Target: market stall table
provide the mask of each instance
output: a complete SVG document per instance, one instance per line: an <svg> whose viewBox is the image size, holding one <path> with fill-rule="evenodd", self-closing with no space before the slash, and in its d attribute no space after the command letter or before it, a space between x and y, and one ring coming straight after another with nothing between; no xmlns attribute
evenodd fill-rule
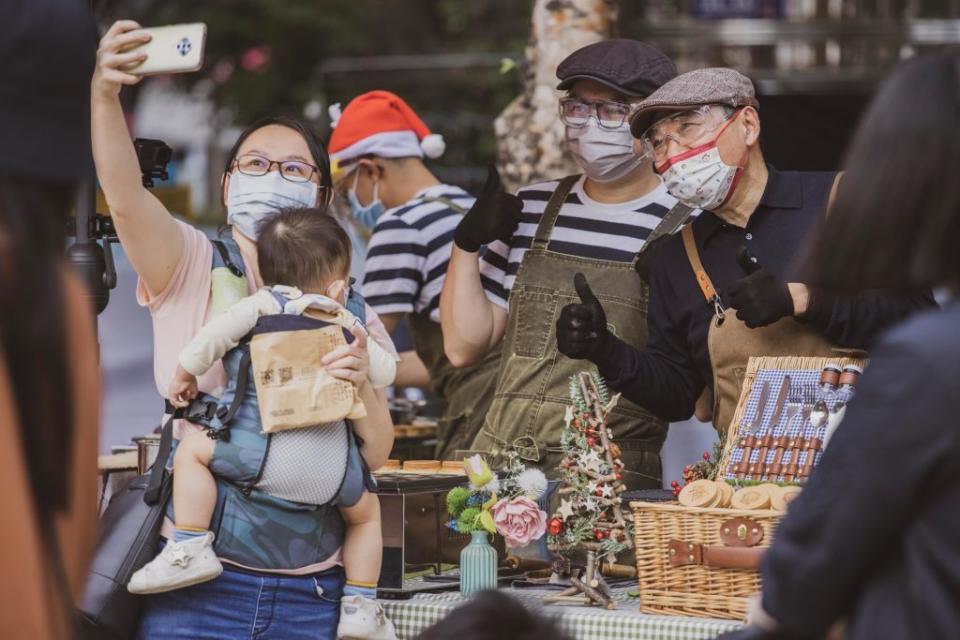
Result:
<svg viewBox="0 0 960 640"><path fill-rule="evenodd" d="M397 423L394 428L394 444L389 458L402 460L434 458L437 442L437 424L436 420L419 417L408 423Z"/></svg>
<svg viewBox="0 0 960 640"><path fill-rule="evenodd" d="M576 640L697 640L713 638L719 634L741 628L741 624L735 621L646 615L638 612L638 600L636 596L636 586L613 587L614 596L618 603L618 610L610 611L596 607L541 605L540 600L543 596L558 593L555 589L534 587L524 588L507 588L502 590L540 613L557 621L562 630ZM401 640L411 640L424 630L449 615L459 606L468 601L456 591L439 593L422 593L405 600L380 600L383 606L392 621Z"/></svg>

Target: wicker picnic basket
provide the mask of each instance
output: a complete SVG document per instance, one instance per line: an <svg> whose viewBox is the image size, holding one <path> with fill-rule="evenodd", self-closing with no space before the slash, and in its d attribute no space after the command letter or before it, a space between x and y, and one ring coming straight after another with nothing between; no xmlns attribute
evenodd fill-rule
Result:
<svg viewBox="0 0 960 640"><path fill-rule="evenodd" d="M748 597L760 591L759 561L763 551L771 545L783 512L771 510L745 510L729 508L695 508L682 506L674 502L631 502L634 524L641 613L732 619L744 619ZM760 370L805 370L818 372L829 363L864 365L864 360L851 358L787 357L750 358L745 375L741 396L731 425L742 424L754 383ZM738 433L729 433L718 468L726 469Z"/></svg>

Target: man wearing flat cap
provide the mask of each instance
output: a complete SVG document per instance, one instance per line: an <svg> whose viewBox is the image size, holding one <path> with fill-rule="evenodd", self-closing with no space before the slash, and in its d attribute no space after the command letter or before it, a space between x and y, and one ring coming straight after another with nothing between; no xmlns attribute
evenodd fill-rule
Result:
<svg viewBox="0 0 960 640"><path fill-rule="evenodd" d="M473 438L470 450L496 454L512 450L549 472L555 469L561 457L560 437L569 400L569 377L584 367L558 353L554 330L561 307L579 298L573 275L585 273L608 308L607 321L623 342L640 348L646 340L647 287L634 269L654 238L673 233L693 212L667 192L648 159L636 156L628 120L640 102L677 74L674 64L663 53L639 41L616 39L591 44L572 53L556 69L561 92L558 115L565 125L567 146L583 173L525 187L515 196L501 192L495 170L479 198L455 230L453 253L440 303L445 352L453 364L465 365L476 361L492 349L502 348L495 398L479 433ZM609 423L624 464L624 480L630 487L660 486L660 449L666 434L666 423L643 407L624 400L616 407Z"/></svg>
<svg viewBox="0 0 960 640"><path fill-rule="evenodd" d="M649 340L643 349L627 343L608 329L605 303L586 290L580 300L562 309L557 330L560 351L570 357L593 361L612 388L666 420L689 419L701 394L707 401L698 403L697 417L711 418L719 431L725 432L732 418L749 356L835 356L837 348L866 349L878 332L918 308L934 304L928 292L862 291L844 298L810 290L800 279L795 264L806 237L824 214L839 177L834 173L779 171L765 163L759 143L760 117L752 81L732 69L716 68L693 71L676 77L642 101L631 117L631 131L643 153L649 154L668 191L683 203L704 212L678 235L664 239L650 273Z"/></svg>

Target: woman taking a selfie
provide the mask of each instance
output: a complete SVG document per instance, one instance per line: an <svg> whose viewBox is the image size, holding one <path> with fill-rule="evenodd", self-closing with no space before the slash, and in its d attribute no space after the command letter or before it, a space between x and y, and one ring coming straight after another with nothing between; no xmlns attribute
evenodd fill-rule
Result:
<svg viewBox="0 0 960 640"><path fill-rule="evenodd" d="M293 120L272 117L258 122L239 135L224 171L222 196L232 228L229 239L240 254L232 259L223 245L215 247L203 232L175 219L161 202L142 185L138 161L119 100L121 86L137 84L142 78L127 71L146 58L143 53L129 50L150 40L137 23L125 20L115 23L101 40L92 87L92 133L96 170L121 243L139 277L138 301L150 310L154 327L155 376L159 391L165 391L173 377L179 352L224 302L251 294L263 285L257 267L257 231L260 223L282 208L324 206L332 194L329 162L321 144L308 128ZM227 569L219 579L198 586L149 597L140 633L148 638L250 637L265 638L334 637L343 579L334 542L344 529L335 508L309 532L319 541L311 554L298 550L303 540L291 539L268 550L265 543L256 571ZM370 469L381 466L390 452L385 439L358 431L362 454ZM275 519L272 514L252 525L251 542L276 541L277 519L304 517L288 510ZM226 384L225 370L218 364L199 379L199 390L218 396ZM391 341L375 313L367 306L365 323L372 337L395 354ZM354 342L339 362L345 366L363 356ZM249 549L216 549L227 560L246 557ZM232 270L216 269L217 251ZM175 435L197 427L184 422ZM240 261L246 281L241 280L234 264ZM244 502L239 493L227 500Z"/></svg>

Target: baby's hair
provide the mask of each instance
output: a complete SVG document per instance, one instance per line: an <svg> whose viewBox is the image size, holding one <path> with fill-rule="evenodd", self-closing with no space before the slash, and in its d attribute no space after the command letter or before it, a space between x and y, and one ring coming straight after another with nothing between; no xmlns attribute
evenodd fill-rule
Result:
<svg viewBox="0 0 960 640"><path fill-rule="evenodd" d="M351 241L337 220L329 214L326 208L285 209L260 225L257 245L259 270L265 285L286 285L300 288L325 286L334 280L347 277L349 273L351 256Z"/></svg>

